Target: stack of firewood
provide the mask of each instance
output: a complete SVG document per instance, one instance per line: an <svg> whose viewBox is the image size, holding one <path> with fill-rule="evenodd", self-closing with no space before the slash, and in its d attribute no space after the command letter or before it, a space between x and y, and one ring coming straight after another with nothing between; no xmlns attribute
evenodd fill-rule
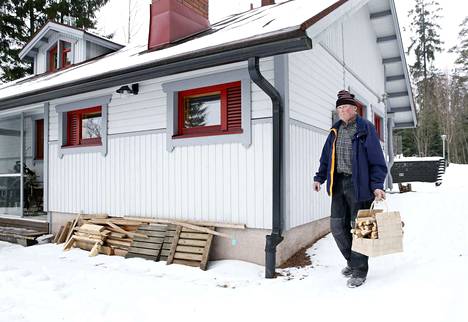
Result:
<svg viewBox="0 0 468 322"><path fill-rule="evenodd" d="M373 217L366 217L364 218L359 218L356 220L356 224L354 229L351 229L351 233L358 238L377 239L378 239L378 231L376 219Z"/></svg>
<svg viewBox="0 0 468 322"><path fill-rule="evenodd" d="M134 237L148 238L148 236L136 232L137 228L146 223L135 220L130 220L110 218L80 218L80 214L72 225L70 235L65 242L64 250L68 250L73 247L77 247L86 250L90 250L90 256L94 256L99 253L109 255L114 255L125 256L132 243Z"/></svg>

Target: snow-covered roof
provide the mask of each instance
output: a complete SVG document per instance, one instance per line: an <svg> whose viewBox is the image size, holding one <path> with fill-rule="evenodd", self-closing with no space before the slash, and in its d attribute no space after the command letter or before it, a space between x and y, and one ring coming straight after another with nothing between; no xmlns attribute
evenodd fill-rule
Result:
<svg viewBox="0 0 468 322"><path fill-rule="evenodd" d="M270 43L281 37L288 39L299 34L304 38L313 38L343 16L365 5L369 0L291 0L273 5L260 7L252 10L237 14L231 15L213 24L210 29L166 47L152 51L147 51L147 44L130 45L100 58L85 62L57 72L23 78L0 86L0 109L41 102L51 99L81 93L69 89L78 84L90 84L98 80L113 79L113 84L103 88L120 85L133 81L142 81L136 77L129 78L131 71L153 68L157 70L166 69L165 74L181 72L179 71L167 70L170 63L187 61L194 57L209 59L215 54L226 52L234 47L246 51L254 44L261 44ZM287 52L278 46L276 51L267 52L265 55L271 56ZM385 2L393 4L393 0L372 0L371 2ZM125 76L120 84L115 84L118 80L116 75ZM232 57L230 62L235 62L236 57ZM404 52L400 52L400 56L404 59ZM292 50L303 50L308 48L290 49ZM409 84L409 78L403 80ZM391 26L398 29L398 25Z"/></svg>
<svg viewBox="0 0 468 322"><path fill-rule="evenodd" d="M149 62L162 61L184 55L188 53L216 47L224 46L230 43L265 38L272 35L298 29L312 17L319 15L326 8L334 4L335 0L294 0L268 6L260 7L243 13L232 15L212 25L210 30L188 40L159 50L148 52L146 44L129 46L96 60L86 62L57 72L36 77L29 77L8 83L0 87L0 100L14 96L19 93L23 94L86 78L113 71L124 70L128 68L143 65ZM344 3L349 1L340 1Z"/></svg>

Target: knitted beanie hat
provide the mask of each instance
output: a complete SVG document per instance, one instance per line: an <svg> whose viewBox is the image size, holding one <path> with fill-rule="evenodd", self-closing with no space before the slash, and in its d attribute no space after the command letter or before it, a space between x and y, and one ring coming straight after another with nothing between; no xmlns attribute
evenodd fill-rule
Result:
<svg viewBox="0 0 468 322"><path fill-rule="evenodd" d="M338 98L336 102L336 107L347 104L355 106L357 106L357 103L354 98L355 96L356 95L352 94L345 90L342 90L338 92L337 96Z"/></svg>

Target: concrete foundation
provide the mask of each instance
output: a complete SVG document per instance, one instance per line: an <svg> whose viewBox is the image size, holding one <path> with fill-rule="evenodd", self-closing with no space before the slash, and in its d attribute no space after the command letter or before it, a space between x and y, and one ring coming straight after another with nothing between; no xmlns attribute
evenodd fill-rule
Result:
<svg viewBox="0 0 468 322"><path fill-rule="evenodd" d="M247 229L243 230L235 229L217 228L216 231L227 234L233 237L236 242L234 243L229 239L215 236L210 255L210 260L232 259L245 261L255 263L261 265L265 265L265 236L271 233L271 230L261 229ZM325 235L330 232L329 225L329 216L322 219L303 225L291 229L283 233L284 239L279 245L277 249L277 267L283 263L302 248L313 243ZM73 214L51 213L51 233L57 233L61 226L65 225L68 221L72 221L77 215Z"/></svg>
<svg viewBox="0 0 468 322"><path fill-rule="evenodd" d="M68 221L72 221L76 218L77 214L69 214L57 213L53 212L51 213L50 214L50 226L51 232L52 234L56 234L59 230L61 226L65 226Z"/></svg>
<svg viewBox="0 0 468 322"><path fill-rule="evenodd" d="M226 259L235 259L247 261L261 265L265 265L265 236L270 234L271 230L255 229L236 230L234 229L223 229L219 228L217 231L225 233L234 237L237 242L234 247L230 240L225 238L215 237L213 247L210 255L211 260ZM277 267L283 263L302 248L313 243L325 235L330 232L329 217L293 228L283 233L284 239L278 246L277 251Z"/></svg>

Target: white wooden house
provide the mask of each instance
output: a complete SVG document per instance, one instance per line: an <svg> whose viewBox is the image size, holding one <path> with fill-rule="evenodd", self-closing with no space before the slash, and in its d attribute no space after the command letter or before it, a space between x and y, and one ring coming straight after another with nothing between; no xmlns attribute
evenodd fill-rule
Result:
<svg viewBox="0 0 468 322"><path fill-rule="evenodd" d="M24 185L24 170L11 171L14 161L23 161L39 175L43 186L44 208L53 231L77 213L106 213L112 216L136 216L246 224L247 230L222 230L234 235L239 242L235 246L225 240L216 240L212 258L234 258L264 264L267 245L267 268L279 264L301 248L327 233L330 200L325 192L313 193L311 181L317 168L321 149L332 123L336 93L342 89L349 89L362 102L362 115L375 123L390 165L392 161L392 129L415 126L415 109L393 0L294 0L276 4L272 1L264 1L261 7L231 16L209 25L207 0L153 0L148 44L123 47L108 40L71 27L49 22L23 49L21 56L34 62L35 75L0 86L0 184L19 178L17 202L0 208L4 213L21 215L26 197L20 187Z"/></svg>

